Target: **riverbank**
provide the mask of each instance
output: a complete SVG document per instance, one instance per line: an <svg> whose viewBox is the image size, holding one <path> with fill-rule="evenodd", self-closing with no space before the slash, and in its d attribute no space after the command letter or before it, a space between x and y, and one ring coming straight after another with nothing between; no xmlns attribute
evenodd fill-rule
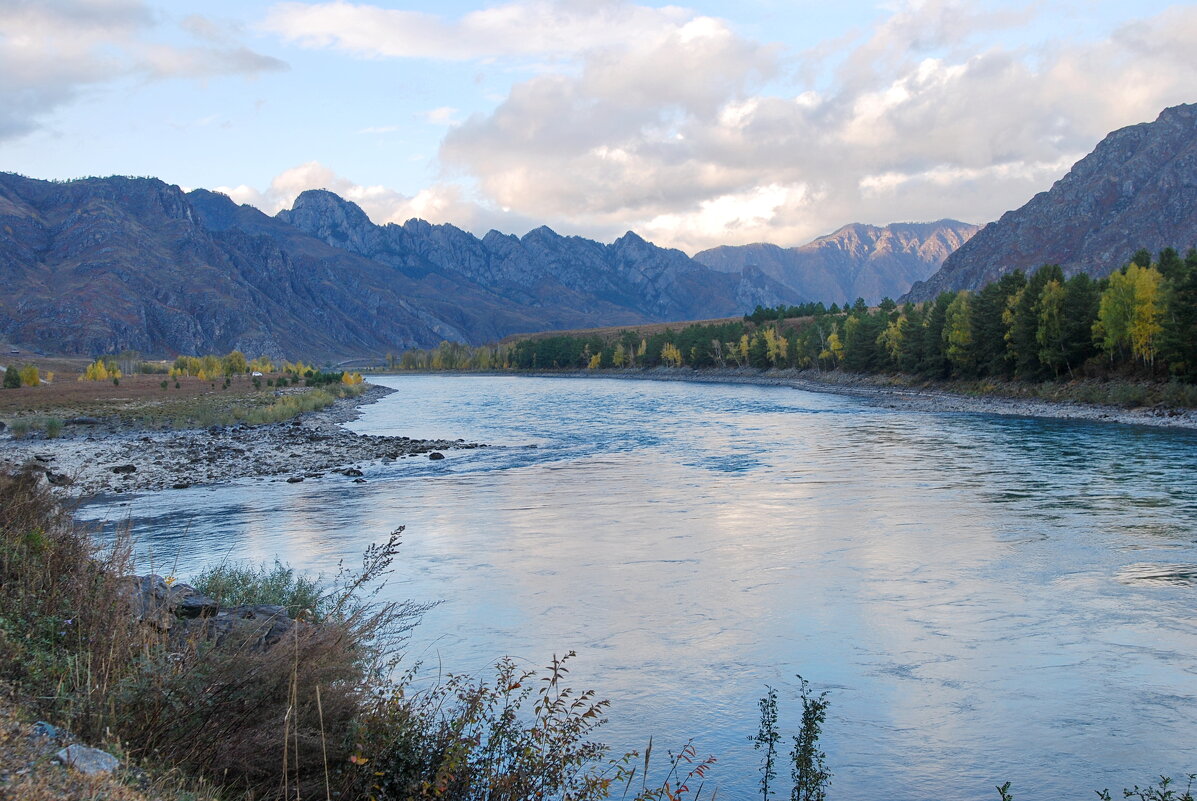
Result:
<svg viewBox="0 0 1197 801"><path fill-rule="evenodd" d="M149 429L118 417L66 426L59 437L5 435L0 470L10 470L27 463L36 464L60 493L84 497L107 493L147 492L223 482L250 477L296 482L338 473L347 481L364 481L362 469L372 462L385 462L453 450L483 447L463 440L416 440L405 437L360 435L345 428L343 424L357 418L360 407L392 394L395 390L373 384L358 396L341 398L325 409L301 414L285 422L256 425L218 425L205 428L174 430Z"/></svg>
<svg viewBox="0 0 1197 801"><path fill-rule="evenodd" d="M658 367L645 369L560 371L520 373L534 376L606 378L620 380L647 380L785 386L806 391L850 395L886 408L923 412L957 412L1089 421L1197 430L1197 410L1159 405L1129 408L1065 400L1050 400L1003 395L992 392L981 394L965 394L930 384L912 384L892 376L855 374L838 371L824 372L809 370L759 370L748 368L704 369Z"/></svg>

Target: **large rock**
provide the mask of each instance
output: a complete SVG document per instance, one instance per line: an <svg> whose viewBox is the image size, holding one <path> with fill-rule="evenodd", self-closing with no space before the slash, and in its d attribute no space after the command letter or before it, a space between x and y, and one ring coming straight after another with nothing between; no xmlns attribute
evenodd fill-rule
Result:
<svg viewBox="0 0 1197 801"><path fill-rule="evenodd" d="M73 744L64 748L57 752L56 757L62 763L88 775L111 773L119 768L120 762L116 757L102 750L77 744Z"/></svg>

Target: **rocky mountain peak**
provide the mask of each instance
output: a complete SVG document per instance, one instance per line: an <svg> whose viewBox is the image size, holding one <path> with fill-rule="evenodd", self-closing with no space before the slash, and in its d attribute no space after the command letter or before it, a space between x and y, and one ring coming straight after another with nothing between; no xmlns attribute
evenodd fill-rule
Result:
<svg viewBox="0 0 1197 801"><path fill-rule="evenodd" d="M908 297L913 300L927 300L946 290L976 289L1016 269L1031 271L1044 264L1059 264L1067 275L1083 272L1093 276L1104 276L1121 267L1141 247L1155 253L1168 246L1183 250L1197 244L1197 103L1166 108L1154 122L1136 124L1112 132L1049 189L989 225L948 258L936 274L913 287Z"/></svg>
<svg viewBox="0 0 1197 801"><path fill-rule="evenodd" d="M887 296L894 297L907 291L914 282L926 278L938 268L945 258L978 230L977 226L953 220L941 220L929 223L897 223L885 226L851 223L799 247L786 248L764 243L735 247L721 247L695 254L695 260L721 270L737 270L752 266L792 290L805 300L841 303L862 297L872 304Z"/></svg>
<svg viewBox="0 0 1197 801"><path fill-rule="evenodd" d="M279 211L276 217L330 244L337 245L352 245L350 249L357 250L367 246L375 227L368 216L358 205L327 190L305 190L296 198L291 209Z"/></svg>

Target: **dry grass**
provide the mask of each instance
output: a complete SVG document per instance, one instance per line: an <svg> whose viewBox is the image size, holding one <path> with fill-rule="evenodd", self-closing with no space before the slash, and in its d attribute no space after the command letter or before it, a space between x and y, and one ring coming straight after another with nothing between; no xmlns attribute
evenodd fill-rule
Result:
<svg viewBox="0 0 1197 801"><path fill-rule="evenodd" d="M386 634L411 622L395 604L375 607L357 597L365 579L342 579L332 584L333 599L321 625L295 624L279 643L264 648L260 643L261 630L249 621L215 643L204 627L164 629L162 614L139 619L137 601L121 577L134 574L127 539L101 551L50 497L34 471L0 476L0 670L0 677L20 688L35 715L64 726L88 743L117 739L132 757L165 762L248 797L279 797L280 787L310 797L324 793L327 764L344 765L353 746L350 733Z"/></svg>
<svg viewBox="0 0 1197 801"><path fill-rule="evenodd" d="M67 420L73 417L93 417L112 422L149 428L182 427L201 427L260 417L266 422L282 419L280 401L294 405L288 398L318 391L301 387L289 387L282 398L275 397L275 387L265 385L267 380L276 380L282 376L263 376L258 389L245 375L234 378L226 390L222 381L203 381L194 377L183 377L167 381L166 389L160 385L167 377L160 375L138 374L120 378L119 386L109 381L77 381L72 378L58 378L51 384L0 391L0 419L12 425L21 421L35 429L42 429L46 420Z"/></svg>

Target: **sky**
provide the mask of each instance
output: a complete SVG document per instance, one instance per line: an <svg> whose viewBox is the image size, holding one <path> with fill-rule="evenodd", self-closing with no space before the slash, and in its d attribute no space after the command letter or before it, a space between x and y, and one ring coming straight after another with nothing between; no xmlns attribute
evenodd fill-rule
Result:
<svg viewBox="0 0 1197 801"><path fill-rule="evenodd" d="M157 177L185 188L212 188L273 215L306 189L328 188L357 203L379 224L417 217L483 234L491 228L520 235L539 225L608 242L630 229L657 243L688 251L755 242L797 246L846 224L950 219L987 223L1046 189L1113 129L1154 120L1164 108L1197 99L1197 5L1138 0L1032 0L1028 2L719 0L667 5L606 0L540 0L408 2L185 0L0 0L0 169L46 180L117 174Z"/></svg>

